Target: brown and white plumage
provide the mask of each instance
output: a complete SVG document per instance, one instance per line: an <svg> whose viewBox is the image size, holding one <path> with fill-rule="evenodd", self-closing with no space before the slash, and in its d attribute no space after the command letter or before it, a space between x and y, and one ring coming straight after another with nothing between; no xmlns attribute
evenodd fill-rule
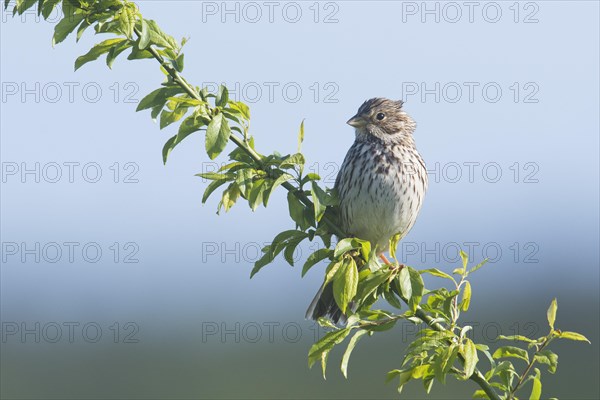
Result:
<svg viewBox="0 0 600 400"><path fill-rule="evenodd" d="M414 224L422 204L428 183L425 165L417 150L412 136L417 124L402 108L403 102L380 98L373 98L363 103L355 116L347 122L355 128L356 137L345 158L335 183L340 199L340 213L342 228L349 236L369 240L377 249L377 255L389 249L389 238L399 233L401 239L408 233ZM307 317L316 319L327 314L336 321L342 316L334 301L330 285L321 289L311 304L307 312Z"/></svg>

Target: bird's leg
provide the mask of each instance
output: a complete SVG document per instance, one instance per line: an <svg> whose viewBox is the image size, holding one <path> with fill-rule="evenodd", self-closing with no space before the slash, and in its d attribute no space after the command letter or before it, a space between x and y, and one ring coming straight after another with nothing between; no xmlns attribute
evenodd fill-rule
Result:
<svg viewBox="0 0 600 400"><path fill-rule="evenodd" d="M402 269L404 266L404 264L398 263L399 264L395 264L388 260L386 256L382 253L380 256L381 260L385 263L384 264L391 267L391 269Z"/></svg>
<svg viewBox="0 0 600 400"><path fill-rule="evenodd" d="M383 253L379 255L381 259L384 263L384 264L389 266L393 265L387 258Z"/></svg>

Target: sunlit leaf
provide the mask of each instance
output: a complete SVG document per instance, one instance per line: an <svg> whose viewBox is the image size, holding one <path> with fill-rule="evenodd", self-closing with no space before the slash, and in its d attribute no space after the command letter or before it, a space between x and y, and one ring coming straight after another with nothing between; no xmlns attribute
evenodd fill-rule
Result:
<svg viewBox="0 0 600 400"><path fill-rule="evenodd" d="M461 303L461 307L462 311L468 311L470 304L472 292L471 289L471 285L469 281L465 281L464 285L463 294L463 298Z"/></svg>
<svg viewBox="0 0 600 400"><path fill-rule="evenodd" d="M558 335L559 338L567 339L577 341L584 341L590 343L592 343L583 335L575 332L565 331L561 331Z"/></svg>
<svg viewBox="0 0 600 400"><path fill-rule="evenodd" d="M337 331L330 332L325 335L318 341L312 345L309 351L308 358L308 362L309 368L312 367L315 362L321 359L322 354L325 352L329 352L335 345L340 343L347 337L351 330L349 327L345 329L341 329Z"/></svg>
<svg viewBox="0 0 600 400"><path fill-rule="evenodd" d="M369 332L364 330L359 330L352 336L344 353L341 363L341 371L344 377L347 378L347 368L350 357L352 352L360 338Z"/></svg>
<svg viewBox="0 0 600 400"><path fill-rule="evenodd" d="M53 40L53 44L57 44L65 40L68 35L81 23L85 16L82 12L77 12L72 15L68 17L63 17L55 27L54 30Z"/></svg>
<svg viewBox="0 0 600 400"><path fill-rule="evenodd" d="M527 351L523 349L513 346L502 346L497 349L492 355L494 359L505 358L509 357L521 359L529 363L529 357Z"/></svg>
<svg viewBox="0 0 600 400"><path fill-rule="evenodd" d="M355 297L358 283L358 271L354 259L351 258L344 261L341 268L337 272L333 280L333 290L335 301L344 314L346 312L349 302Z"/></svg>
<svg viewBox="0 0 600 400"><path fill-rule="evenodd" d="M223 114L216 114L208 125L206 132L206 150L211 160L216 158L225 148L229 139L231 132L227 120L223 118Z"/></svg>
<svg viewBox="0 0 600 400"><path fill-rule="evenodd" d="M438 277L448 279L454 281L454 278L446 273L440 270L435 268L434 268L422 270L418 271L422 274L425 273Z"/></svg>
<svg viewBox="0 0 600 400"><path fill-rule="evenodd" d="M464 374L465 378L469 378L474 372L476 365L478 361L477 350L475 345L472 340L466 339L463 346L460 350L460 352L463 356L465 360L464 365Z"/></svg>
<svg viewBox="0 0 600 400"><path fill-rule="evenodd" d="M322 248L309 255L303 267L302 272L302 277L306 274L310 268L319 262L331 256L333 252L327 248Z"/></svg>
<svg viewBox="0 0 600 400"><path fill-rule="evenodd" d="M549 325L551 329L554 329L555 319L556 321L557 305L557 301L555 297L552 301L550 306L547 311L547 318Z"/></svg>
<svg viewBox="0 0 600 400"><path fill-rule="evenodd" d="M302 144L304 140L304 120L302 120L299 131L298 136L298 145L297 152L300 153L301 151Z"/></svg>
<svg viewBox="0 0 600 400"><path fill-rule="evenodd" d="M532 389L529 399L530 400L538 400L541 398L542 390L541 378L541 374L539 369L535 368L534 371Z"/></svg>
<svg viewBox="0 0 600 400"><path fill-rule="evenodd" d="M546 349L539 352L534 355L534 360L539 363L544 364L548 366L548 371L551 373L555 373L558 365L558 355L550 350Z"/></svg>
<svg viewBox="0 0 600 400"><path fill-rule="evenodd" d="M97 44L84 55L77 58L75 62L75 70L79 69L83 65L100 57L101 55L106 53L113 47L127 42L127 39L115 38L117 39L108 39L102 42Z"/></svg>

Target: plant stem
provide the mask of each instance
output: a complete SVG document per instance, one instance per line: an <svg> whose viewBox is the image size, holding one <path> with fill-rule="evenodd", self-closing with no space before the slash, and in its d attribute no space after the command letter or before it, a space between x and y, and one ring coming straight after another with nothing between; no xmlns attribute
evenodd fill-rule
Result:
<svg viewBox="0 0 600 400"><path fill-rule="evenodd" d="M147 49L152 55L170 75L177 84L181 86L188 95L195 99L202 101L199 95L194 88L190 86L172 66L167 63L164 59L151 45ZM268 174L271 172L265 167L262 161L262 156L256 152L246 144L244 140L232 133L230 136L230 140L244 151ZM490 385L481 372L476 368L473 375L469 378L479 385L491 400L501 400L499 396ZM293 194L307 207L312 208L313 204L303 191L298 189L288 182L284 182L281 186ZM434 322L432 317L427 314L418 306L415 315L437 331L447 331L441 324ZM338 226L325 216L321 218L338 237L345 237L346 235ZM136 27L135 34L139 37L142 35ZM464 363L464 358L459 355L461 362ZM402 298L403 301L408 304L408 299Z"/></svg>
<svg viewBox="0 0 600 400"><path fill-rule="evenodd" d="M531 369L535 363L535 354L539 353L541 351L549 344L550 340L548 336L538 350L537 349L534 355L534 356L528 365L524 372L520 377L519 380L515 386L511 391L509 395L509 399L513 399L515 394L524 382Z"/></svg>

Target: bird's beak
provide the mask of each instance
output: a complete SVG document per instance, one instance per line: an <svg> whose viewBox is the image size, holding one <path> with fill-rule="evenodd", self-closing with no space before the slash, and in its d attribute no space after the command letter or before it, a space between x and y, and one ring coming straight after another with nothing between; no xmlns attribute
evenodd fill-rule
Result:
<svg viewBox="0 0 600 400"><path fill-rule="evenodd" d="M358 128L363 127L367 125L367 121L362 117L358 115L356 115L347 121L347 124L353 127Z"/></svg>

